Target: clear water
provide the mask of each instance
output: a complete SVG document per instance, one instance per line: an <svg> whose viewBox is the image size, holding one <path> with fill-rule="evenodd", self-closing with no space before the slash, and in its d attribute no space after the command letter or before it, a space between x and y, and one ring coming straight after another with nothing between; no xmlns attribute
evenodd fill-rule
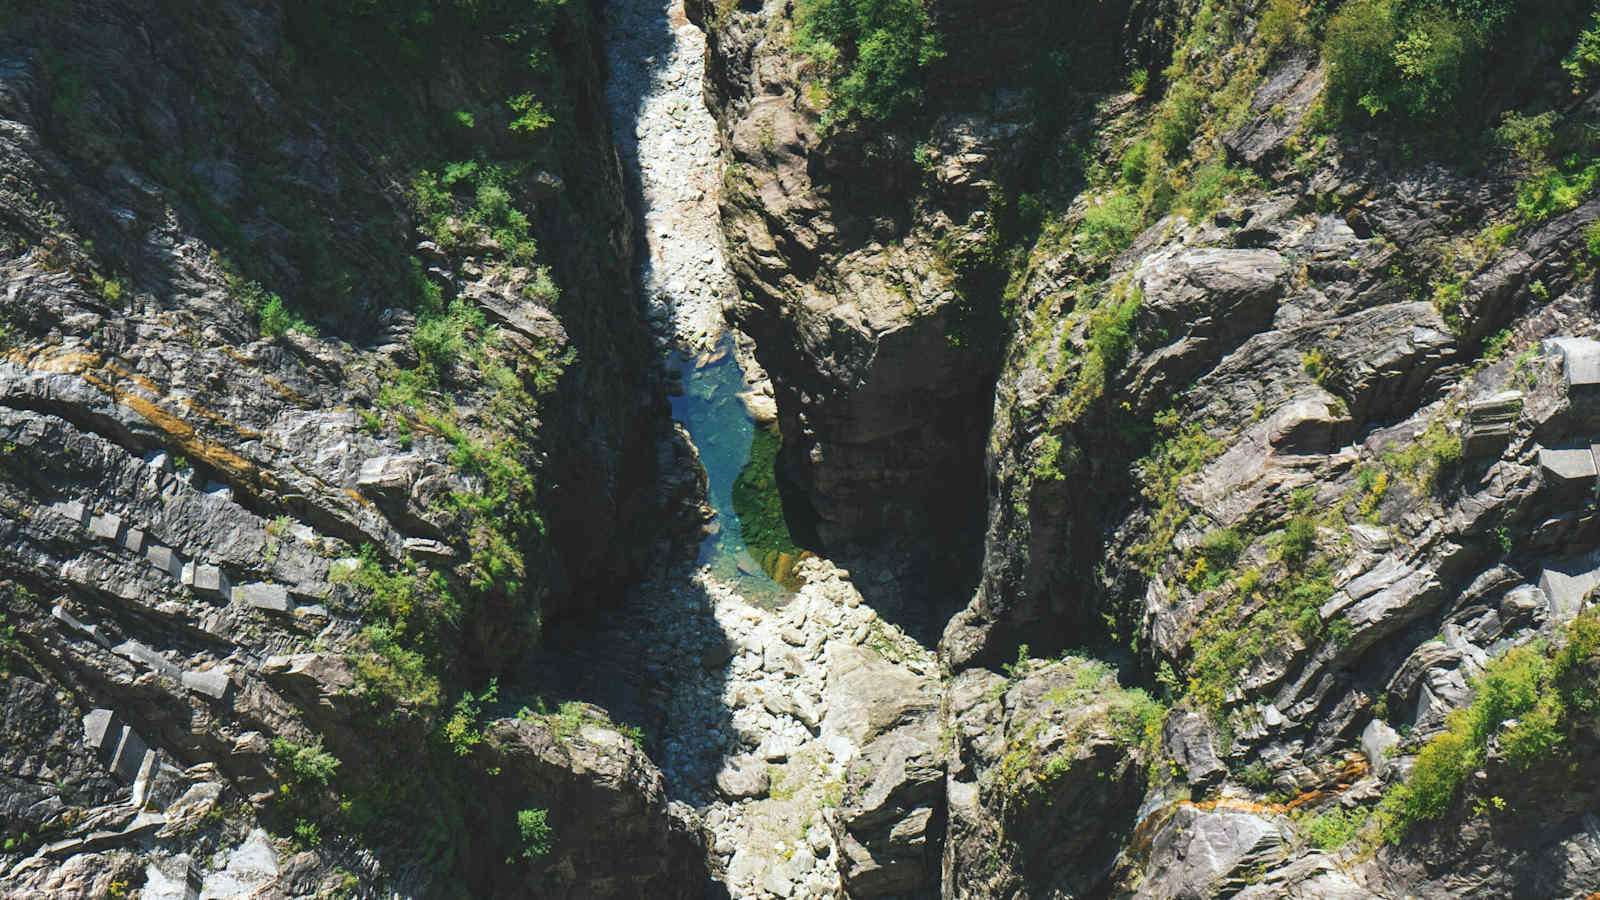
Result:
<svg viewBox="0 0 1600 900"><path fill-rule="evenodd" d="M739 394L748 388L733 352L731 339L726 336L706 362L678 351L671 357L681 373L682 395L671 398L672 415L685 426L695 444L708 477L708 500L715 513L716 533L703 540L698 562L709 566L719 579L736 588L748 600L763 606L781 603L789 593L767 574L746 548L733 504L733 485L750 456L755 424Z"/></svg>

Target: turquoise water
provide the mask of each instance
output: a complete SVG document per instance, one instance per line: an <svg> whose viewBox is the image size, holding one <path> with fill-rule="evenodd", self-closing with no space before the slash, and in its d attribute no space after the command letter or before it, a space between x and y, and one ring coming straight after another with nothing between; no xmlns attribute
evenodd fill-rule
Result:
<svg viewBox="0 0 1600 900"><path fill-rule="evenodd" d="M715 512L718 531L701 543L699 562L710 567L719 578L739 590L747 599L762 605L780 603L789 593L766 574L745 546L731 496L735 480L749 459L755 426L747 408L737 395L748 388L732 349L731 339L725 337L709 361L700 366L696 357L676 351L671 359L681 373L683 395L670 398L673 417L684 424L695 444L708 477L708 501Z"/></svg>

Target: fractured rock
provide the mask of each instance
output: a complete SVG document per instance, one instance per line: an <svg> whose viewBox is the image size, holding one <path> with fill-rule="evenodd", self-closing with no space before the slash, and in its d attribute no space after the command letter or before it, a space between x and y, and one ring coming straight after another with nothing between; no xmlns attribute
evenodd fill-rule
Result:
<svg viewBox="0 0 1600 900"><path fill-rule="evenodd" d="M81 501L65 501L53 504L51 508L80 527L85 525L88 520L88 510Z"/></svg>
<svg viewBox="0 0 1600 900"><path fill-rule="evenodd" d="M184 671L180 677L181 683L187 688L215 699L223 699L231 682L226 670L219 667L201 671Z"/></svg>
<svg viewBox="0 0 1600 900"><path fill-rule="evenodd" d="M147 543L144 551L147 562L155 569L175 579L180 579L185 569L185 564L181 557L170 548L158 543Z"/></svg>
<svg viewBox="0 0 1600 900"><path fill-rule="evenodd" d="M192 586L198 591L225 596L229 596L231 592L231 586L225 573L216 565L202 564L195 567L193 575Z"/></svg>
<svg viewBox="0 0 1600 900"><path fill-rule="evenodd" d="M89 522L89 530L96 536L102 539L116 541L119 535L122 527L122 521L120 517L114 514L95 515Z"/></svg>
<svg viewBox="0 0 1600 900"><path fill-rule="evenodd" d="M101 708L93 709L83 717L84 745L90 749L100 751L105 744L108 735L115 734L120 724L112 710Z"/></svg>
<svg viewBox="0 0 1600 900"><path fill-rule="evenodd" d="M1551 617L1557 621L1567 621L1574 617L1585 605L1591 591L1600 585L1600 568L1592 567L1592 561L1586 560L1572 563L1558 568L1554 567L1543 570L1539 582L1539 587L1548 599Z"/></svg>
<svg viewBox="0 0 1600 900"><path fill-rule="evenodd" d="M1508 444L1523 403L1523 394L1519 391L1504 391L1487 398L1468 402L1463 417L1462 441L1464 457L1472 458L1498 456Z"/></svg>
<svg viewBox="0 0 1600 900"><path fill-rule="evenodd" d="M1564 492L1580 492L1593 487L1597 476L1597 471L1594 454L1590 448L1586 446L1579 448L1567 448L1563 449L1541 448L1539 452L1539 462L1547 483Z"/></svg>
<svg viewBox="0 0 1600 900"><path fill-rule="evenodd" d="M243 602L254 608L277 612L286 612L291 608L287 590L284 585L268 583L251 583L232 588L232 599L236 602Z"/></svg>
<svg viewBox="0 0 1600 900"><path fill-rule="evenodd" d="M765 763L754 756L738 756L729 759L717 775L716 782L719 792L728 799L735 800L750 797L759 797L766 794L770 785L770 779Z"/></svg>

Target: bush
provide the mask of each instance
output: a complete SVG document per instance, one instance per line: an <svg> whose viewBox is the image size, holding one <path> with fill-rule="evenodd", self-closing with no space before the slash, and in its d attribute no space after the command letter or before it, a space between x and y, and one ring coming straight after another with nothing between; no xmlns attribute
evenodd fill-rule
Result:
<svg viewBox="0 0 1600 900"><path fill-rule="evenodd" d="M1142 225L1140 202L1135 197L1117 192L1097 204L1091 204L1085 212L1082 227L1088 252L1096 256L1109 256L1129 247Z"/></svg>
<svg viewBox="0 0 1600 900"><path fill-rule="evenodd" d="M263 338L275 339L291 331L314 336L315 330L302 317L287 308L278 294L272 292L258 311L259 328Z"/></svg>
<svg viewBox="0 0 1600 900"><path fill-rule="evenodd" d="M1134 345L1134 330L1136 317L1143 300L1142 293L1136 290L1122 299L1112 299L1091 315L1088 330L1089 351L1082 364L1070 403L1070 408L1080 411L1090 403L1103 396L1108 379L1124 365Z"/></svg>
<svg viewBox="0 0 1600 900"><path fill-rule="evenodd" d="M1231 169L1221 162L1215 162L1197 169L1191 177L1188 187L1179 198L1179 204L1188 209L1195 220L1202 219L1216 209L1222 199L1230 193L1245 184L1244 173Z"/></svg>
<svg viewBox="0 0 1600 900"><path fill-rule="evenodd" d="M1131 146L1124 154L1120 163L1120 173L1122 182L1129 187L1138 187L1144 183L1148 170L1150 153L1150 144L1148 140L1140 140Z"/></svg>
<svg viewBox="0 0 1600 900"><path fill-rule="evenodd" d="M1322 851L1337 851L1354 839L1369 817L1368 811L1361 808L1342 809L1334 808L1304 822L1302 826L1302 831L1308 843Z"/></svg>
<svg viewBox="0 0 1600 900"><path fill-rule="evenodd" d="M1581 723L1592 724L1592 718L1600 708L1600 685L1594 677L1595 658L1600 646L1600 609L1587 609L1563 631L1561 647L1553 652L1542 644L1518 646L1491 663L1475 684L1476 694L1471 706L1453 711L1446 719L1446 730L1423 748L1406 783L1391 789L1380 806L1386 840L1397 842L1418 823L1442 818L1453 806L1469 775L1482 765L1488 744L1498 733L1505 762L1516 771L1525 771L1546 760L1560 759L1570 752L1569 734ZM1511 719L1516 724L1502 728Z"/></svg>
<svg viewBox="0 0 1600 900"><path fill-rule="evenodd" d="M822 118L825 126L858 119L881 120L893 118L913 109L921 100L923 69L943 55L922 0L798 0L794 8L794 49L811 60L826 81L831 100Z"/></svg>
<svg viewBox="0 0 1600 900"><path fill-rule="evenodd" d="M287 765L296 782L313 783L324 788L342 762L324 749L320 734L312 743L302 745L283 737L276 737L272 743L274 754Z"/></svg>
<svg viewBox="0 0 1600 900"><path fill-rule="evenodd" d="M1434 422L1404 450L1386 449L1382 456L1382 462L1414 482L1419 491L1426 492L1438 487L1439 477L1462 459L1462 446L1460 436L1451 433L1442 422Z"/></svg>
<svg viewBox="0 0 1600 900"><path fill-rule="evenodd" d="M1184 155L1202 120L1204 104L1204 95L1198 86L1187 80L1173 86L1155 123L1155 135L1165 156L1174 159L1180 158Z"/></svg>
<svg viewBox="0 0 1600 900"><path fill-rule="evenodd" d="M1390 114L1401 120L1410 119L1437 124L1456 116L1482 50L1482 24L1435 4L1407 4L1394 0L1350 0L1328 23L1322 52L1329 65L1327 95L1335 112L1348 113L1360 109L1373 118Z"/></svg>
<svg viewBox="0 0 1600 900"><path fill-rule="evenodd" d="M1463 309L1466 299L1464 282L1454 281L1436 285L1432 300L1432 304L1449 327L1453 330L1458 330L1463 324Z"/></svg>
<svg viewBox="0 0 1600 900"><path fill-rule="evenodd" d="M1574 93L1581 93L1585 88L1600 72L1600 13L1596 13L1588 26L1581 31L1573 48L1563 62L1563 67L1575 82Z"/></svg>
<svg viewBox="0 0 1600 900"><path fill-rule="evenodd" d="M553 831L548 823L548 809L524 809L517 812L517 824L522 846L522 857L530 859L545 855L551 850L553 843Z"/></svg>
<svg viewBox="0 0 1600 900"><path fill-rule="evenodd" d="M1306 516L1298 516L1291 519L1286 527L1282 543L1282 553L1284 561L1292 566L1300 566L1315 548L1317 536L1317 527L1314 520Z"/></svg>
<svg viewBox="0 0 1600 900"><path fill-rule="evenodd" d="M1495 131L1496 138L1504 145L1512 149L1522 163L1530 172L1539 173L1549 170L1549 153L1555 142L1554 127L1558 118L1552 110L1537 115L1529 116L1514 112L1505 113L1501 124Z"/></svg>
<svg viewBox="0 0 1600 900"><path fill-rule="evenodd" d="M1213 531L1205 535L1201 542L1200 553L1211 569L1219 571L1231 567L1245 548L1246 543L1243 537L1236 529L1228 528Z"/></svg>
<svg viewBox="0 0 1600 900"><path fill-rule="evenodd" d="M1304 352L1302 358L1302 368L1317 384L1326 386L1332 375L1332 367L1327 363L1325 353L1319 348L1313 348Z"/></svg>
<svg viewBox="0 0 1600 900"><path fill-rule="evenodd" d="M1312 40L1306 10L1298 0L1268 0L1258 24L1258 35L1269 53L1288 47L1306 46Z"/></svg>

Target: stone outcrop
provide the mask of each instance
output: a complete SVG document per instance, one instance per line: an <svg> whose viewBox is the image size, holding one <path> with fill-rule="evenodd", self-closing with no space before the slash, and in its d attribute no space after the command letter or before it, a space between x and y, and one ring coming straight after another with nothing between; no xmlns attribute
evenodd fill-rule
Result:
<svg viewBox="0 0 1600 900"><path fill-rule="evenodd" d="M555 837L548 852L531 856L483 888L494 896L615 898L654 897L689 899L703 897L706 877L704 836L688 807L668 802L662 775L636 742L610 726L598 709L587 712L572 733L562 733L535 721L504 719L490 725L485 736L491 763L505 776L476 813L483 821L503 823L504 833L478 850L485 862L504 852L519 858L528 847L519 844L516 813L522 809L548 810L546 823Z"/></svg>
<svg viewBox="0 0 1600 900"><path fill-rule="evenodd" d="M1312 820L1367 822L1379 798L1406 778L1416 754L1475 693L1476 678L1507 649L1547 638L1593 601L1599 533L1592 509L1600 364L1583 237L1594 229L1600 202L1581 197L1529 214L1527 173L1512 163L1468 170L1446 155L1396 155L1386 134L1326 125L1328 68L1309 41L1275 32L1246 12L1231 32L1205 31L1217 10L1192 3L1097 9L1123 27L1116 44L1133 84L1061 96L1093 111L1016 114L1003 88L975 102L962 86L996 87L1027 67L1026 14L1007 2L985 11L994 35L953 34L966 4L931 5L950 61L924 70L927 107L893 120L820 128L827 60L795 59L791 19L781 4L698 4L690 11L711 29L707 91L731 161L721 211L741 300L732 312L774 379L788 478L829 550L876 528L926 536L928 525L893 518L917 507L881 468L880 438L892 435L908 472L931 472L930 443L954 466L957 439L920 405L953 352L914 328L926 318L958 336L978 291L960 251L993 240L1011 251L984 458L988 526L976 592L942 627L940 738L931 741L921 718L890 728L869 772L851 773L834 830L846 889L866 895L917 895L918 845L894 834L920 808L945 829L901 832L942 846L943 896L1097 892L1158 897L1439 895L1594 891L1586 865L1558 864L1585 816L1582 797L1525 844L1507 838L1480 771L1439 834L1465 826L1488 863L1446 854L1431 832L1360 865L1350 847L1308 847ZM1140 751L1150 771L1126 765L1128 738L1092 721L1117 688L1105 683L1063 713L1038 696L1065 687L1055 669L1013 660L1089 645L1132 648L1124 673L1177 702ZM1039 234L1001 229L1008 187L1022 183L1050 212ZM1166 181L1138 172L1192 101L1203 124L1165 153ZM1057 818L1070 805L1116 820L1118 836L1096 845ZM1157 212L1108 249L1100 242L1118 201ZM1214 203L1160 193L1192 188L1226 163L1227 195ZM1185 95L1153 74L1182 79L1211 64L1217 96ZM1080 168L1038 165L1030 147L1071 144ZM907 358L895 341L917 348L914 375L885 376ZM1590 114L1592 98L1562 108L1569 125ZM925 790L926 774L944 766L943 798ZM1554 876L1509 864L1510 858L1546 860ZM899 413L928 427L911 438Z"/></svg>
<svg viewBox="0 0 1600 900"><path fill-rule="evenodd" d="M1096 662L1072 660L1027 667L1010 678L975 668L959 674L947 692L946 720L955 733L947 787L949 825L943 857L941 897L984 897L1036 892L1064 896L1086 896L1102 889L1123 842L1131 835L1144 792L1148 760L1144 729L1158 725L1159 709L1144 696L1122 693L1107 669Z"/></svg>
<svg viewBox="0 0 1600 900"><path fill-rule="evenodd" d="M543 621L613 599L653 549L659 516L653 475L666 412L642 305L630 287L632 218L604 116L596 23L582 4L555 17L559 63L573 79L542 97L567 111L567 151L536 152L507 128L505 101L528 68L510 42L432 43L427 68L371 74L396 47L369 29L362 51L321 43L336 25L297 5L245 0L220 4L86 3L66 12L8 6L0 15L0 537L0 690L8 716L0 836L0 893L9 896L309 896L350 889L425 895L441 885L504 880L506 854L464 862L454 847L516 824L466 816L452 797L490 790L484 769L434 754L450 704L530 647ZM616 820L574 819L554 838L555 851L581 853L595 827L612 854L670 858L648 880L652 896L697 895L707 871L692 821L667 817L656 771L640 753L604 777ZM458 219L432 241L414 192L424 170L470 159L517 169L507 220L538 239L537 265ZM383 680L383 641L396 638L427 601L417 592L387 610L373 608L377 572L468 602L439 621L404 690ZM535 778L546 795L594 784L598 763L558 757L503 762L507 778ZM430 295L459 302L460 328L430 373L419 371L419 309ZM483 125L477 140L434 142L432 124L473 110ZM313 748L338 762L320 781L292 761L297 748ZM417 839L454 815L458 828ZM490 523L461 504L495 510Z"/></svg>

